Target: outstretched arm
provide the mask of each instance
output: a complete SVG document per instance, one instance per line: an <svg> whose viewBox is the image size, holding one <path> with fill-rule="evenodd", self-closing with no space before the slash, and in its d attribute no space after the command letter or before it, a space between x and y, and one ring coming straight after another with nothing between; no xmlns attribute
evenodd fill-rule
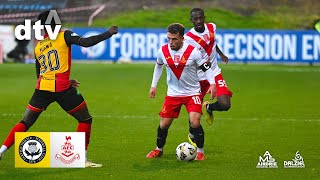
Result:
<svg viewBox="0 0 320 180"><path fill-rule="evenodd" d="M111 37L112 35L117 34L118 30L118 27L116 26L112 26L105 32L98 35L87 37L82 37L71 31L67 30L64 35L65 40L68 46L70 46L73 44L75 44L84 47L89 47L98 44L98 43Z"/></svg>
<svg viewBox="0 0 320 180"><path fill-rule="evenodd" d="M225 62L227 65L228 61L228 57L223 54L223 53L218 46L217 44L216 46L216 50L223 62Z"/></svg>

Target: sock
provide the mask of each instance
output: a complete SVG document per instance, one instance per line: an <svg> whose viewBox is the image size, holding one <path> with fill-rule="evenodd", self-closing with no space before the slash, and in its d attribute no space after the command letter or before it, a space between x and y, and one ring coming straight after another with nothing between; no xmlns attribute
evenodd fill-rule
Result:
<svg viewBox="0 0 320 180"><path fill-rule="evenodd" d="M160 124L157 131L157 146L159 149L163 148L166 142L166 140L168 132L168 128L161 129L160 126Z"/></svg>
<svg viewBox="0 0 320 180"><path fill-rule="evenodd" d="M8 146L2 145L0 149L0 153L2 153L6 152L8 148L6 147Z"/></svg>
<svg viewBox="0 0 320 180"><path fill-rule="evenodd" d="M85 132L85 149L87 150L89 142L90 142L91 128L91 124L87 123L79 123L78 125L77 132Z"/></svg>
<svg viewBox="0 0 320 180"><path fill-rule="evenodd" d="M209 104L207 109L210 111L223 111L224 110L222 106L220 105L218 101L215 102L211 104Z"/></svg>
<svg viewBox="0 0 320 180"><path fill-rule="evenodd" d="M204 152L204 148L197 148L197 152L205 153Z"/></svg>
<svg viewBox="0 0 320 180"><path fill-rule="evenodd" d="M16 124L11 130L3 144L4 145L7 147L8 150L14 143L15 139L15 132L24 132L28 129L26 127L23 123L19 122L21 123Z"/></svg>
<svg viewBox="0 0 320 180"><path fill-rule="evenodd" d="M201 125L197 128L192 128L194 132L194 136L195 136L194 138L198 148L203 148L204 144L204 132L202 127Z"/></svg>
<svg viewBox="0 0 320 180"><path fill-rule="evenodd" d="M157 150L162 151L163 151L163 148L156 147Z"/></svg>
<svg viewBox="0 0 320 180"><path fill-rule="evenodd" d="M191 128L191 123L189 119L189 133L191 134L190 136L192 139L194 135L194 131L192 127Z"/></svg>

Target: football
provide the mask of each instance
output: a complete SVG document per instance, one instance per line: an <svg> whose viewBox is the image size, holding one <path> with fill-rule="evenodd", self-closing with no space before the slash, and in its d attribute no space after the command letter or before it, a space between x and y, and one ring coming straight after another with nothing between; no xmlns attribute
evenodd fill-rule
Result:
<svg viewBox="0 0 320 180"><path fill-rule="evenodd" d="M195 147L187 142L182 142L184 143L179 144L176 149L176 156L179 161L191 161L195 159L197 152L197 151L196 147Z"/></svg>

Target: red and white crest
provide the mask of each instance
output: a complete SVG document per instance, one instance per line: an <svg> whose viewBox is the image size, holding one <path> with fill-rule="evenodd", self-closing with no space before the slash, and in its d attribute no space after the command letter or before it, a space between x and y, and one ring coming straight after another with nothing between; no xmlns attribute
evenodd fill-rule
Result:
<svg viewBox="0 0 320 180"><path fill-rule="evenodd" d="M65 136L65 141L63 145L61 145L61 154L59 153L56 154L55 159L60 161L65 164L70 164L74 162L75 160L79 160L80 159L80 155L77 153L78 154L74 154L74 145L72 145L71 140L72 139L71 136Z"/></svg>
<svg viewBox="0 0 320 180"><path fill-rule="evenodd" d="M71 136L66 136L66 143L65 141L64 145L61 146L61 150L63 151L62 154L63 155L66 157L69 157L74 154L73 151L74 151L74 147L71 143Z"/></svg>
<svg viewBox="0 0 320 180"><path fill-rule="evenodd" d="M174 55L174 63L177 64L179 63L180 59L180 55Z"/></svg>

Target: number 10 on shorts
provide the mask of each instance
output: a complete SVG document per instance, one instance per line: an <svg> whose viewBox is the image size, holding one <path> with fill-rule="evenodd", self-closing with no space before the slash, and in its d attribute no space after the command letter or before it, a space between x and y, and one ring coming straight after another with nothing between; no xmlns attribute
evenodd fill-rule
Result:
<svg viewBox="0 0 320 180"><path fill-rule="evenodd" d="M201 101L199 97L200 96L193 96L192 98L194 102L194 104L200 104L201 106Z"/></svg>

